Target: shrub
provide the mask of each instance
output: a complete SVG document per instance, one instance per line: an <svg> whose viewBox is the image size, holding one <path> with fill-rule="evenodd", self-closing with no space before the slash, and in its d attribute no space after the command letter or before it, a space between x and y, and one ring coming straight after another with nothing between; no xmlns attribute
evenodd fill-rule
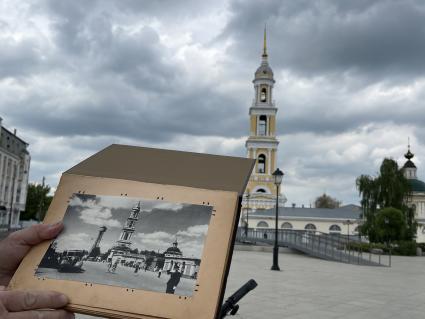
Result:
<svg viewBox="0 0 425 319"><path fill-rule="evenodd" d="M392 244L391 254L395 255L408 256L416 256L416 248L419 246L413 241L399 241ZM356 251L370 252L374 249L381 249L384 253L389 254L389 249L388 245L381 243L356 243L352 242L347 245L348 249Z"/></svg>
<svg viewBox="0 0 425 319"><path fill-rule="evenodd" d="M394 247L393 252L394 255L411 256L416 256L416 250L417 246L416 242L412 241L398 241L396 247Z"/></svg>

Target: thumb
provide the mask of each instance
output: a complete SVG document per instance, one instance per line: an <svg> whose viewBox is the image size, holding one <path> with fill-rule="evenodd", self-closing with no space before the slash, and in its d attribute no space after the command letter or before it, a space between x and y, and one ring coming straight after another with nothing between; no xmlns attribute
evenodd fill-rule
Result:
<svg viewBox="0 0 425 319"><path fill-rule="evenodd" d="M37 244L45 240L51 239L57 236L62 230L64 226L62 222L58 222L54 224L44 224L34 225L26 229L15 232L10 235L9 238L19 245L28 246L32 246Z"/></svg>

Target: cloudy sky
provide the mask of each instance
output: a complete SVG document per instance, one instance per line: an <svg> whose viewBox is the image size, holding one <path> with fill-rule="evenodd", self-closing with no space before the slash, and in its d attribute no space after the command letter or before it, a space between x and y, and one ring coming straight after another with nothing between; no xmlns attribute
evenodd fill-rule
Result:
<svg viewBox="0 0 425 319"><path fill-rule="evenodd" d="M275 0L153 1L122 0L112 1L0 0L0 113L5 127L18 130L19 136L29 142L32 159L30 181L40 181L44 175L49 185L55 187L62 172L89 155L112 143L120 143L239 156L245 156L244 144L248 133L248 110L253 97L252 78L260 62L263 27L267 22L269 58L276 80L274 98L278 107L279 167L285 172L284 189L289 203L308 204L324 191L346 203L359 203L354 179L361 174L375 174L383 157L392 157L402 163L409 136L421 179L425 177L425 105L425 4L422 0L342 1Z"/></svg>
<svg viewBox="0 0 425 319"><path fill-rule="evenodd" d="M135 226L135 232L132 237L132 249L137 248L141 250L151 250L163 252L177 239L179 248L186 257L201 258L203 249L204 239L207 232L212 210L210 206L183 204L133 198L106 196L82 195L75 195L71 200L64 219L65 229L57 239L58 250L77 249L90 250L97 237L100 226L108 227L102 238L100 245L102 254L114 246L119 238L123 227L132 209L141 200L141 212Z"/></svg>

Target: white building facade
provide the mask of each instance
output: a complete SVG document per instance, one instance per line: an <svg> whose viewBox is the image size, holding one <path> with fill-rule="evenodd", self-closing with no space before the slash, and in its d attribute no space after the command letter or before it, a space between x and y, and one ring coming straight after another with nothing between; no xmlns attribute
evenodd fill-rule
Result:
<svg viewBox="0 0 425 319"><path fill-rule="evenodd" d="M0 117L0 228L19 228L20 213L25 210L28 186L28 182L30 165L30 155L28 151L28 144L16 135L16 129L13 133L2 126L2 120Z"/></svg>
<svg viewBox="0 0 425 319"><path fill-rule="evenodd" d="M341 207L332 209L320 208L288 207L279 207L278 216L278 228L295 230L321 232L321 233L347 235L354 236L359 235L359 227L362 222L361 215L362 211L360 206L352 205L347 205ZM275 216L276 212L274 208L265 210L257 210L250 214L248 223L250 229L258 230L275 228Z"/></svg>

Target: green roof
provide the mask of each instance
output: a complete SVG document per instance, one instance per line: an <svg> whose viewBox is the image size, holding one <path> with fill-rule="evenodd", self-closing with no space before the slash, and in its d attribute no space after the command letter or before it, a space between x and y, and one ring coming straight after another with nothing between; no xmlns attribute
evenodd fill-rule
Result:
<svg viewBox="0 0 425 319"><path fill-rule="evenodd" d="M417 179L410 179L408 180L411 188L412 193L413 192L425 192L425 184L424 182Z"/></svg>

